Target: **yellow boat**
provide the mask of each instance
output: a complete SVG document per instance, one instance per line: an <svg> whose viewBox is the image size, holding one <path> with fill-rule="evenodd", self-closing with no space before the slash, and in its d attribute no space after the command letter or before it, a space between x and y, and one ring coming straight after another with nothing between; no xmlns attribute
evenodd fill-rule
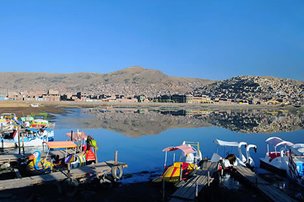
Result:
<svg viewBox="0 0 304 202"><path fill-rule="evenodd" d="M199 143L197 142L190 142L184 141L182 145L171 147L164 148L163 151L165 154L164 172L163 172L162 176L157 179L154 180L155 182L165 180L163 181L169 182L173 182L173 183L185 180L196 170L198 169L198 163L202 160L202 156L201 152L199 148ZM173 155L173 162L171 165L167 166L167 164L168 152L172 152L174 151L181 151L182 155L181 153L180 161L175 161L175 152Z"/></svg>

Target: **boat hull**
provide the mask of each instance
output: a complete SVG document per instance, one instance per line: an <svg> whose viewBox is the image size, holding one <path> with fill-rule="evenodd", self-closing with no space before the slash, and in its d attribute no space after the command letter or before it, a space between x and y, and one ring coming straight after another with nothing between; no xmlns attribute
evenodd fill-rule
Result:
<svg viewBox="0 0 304 202"><path fill-rule="evenodd" d="M16 146L15 142L12 140L13 141L7 140L4 139L0 140L0 148L2 149L11 148L15 148Z"/></svg>

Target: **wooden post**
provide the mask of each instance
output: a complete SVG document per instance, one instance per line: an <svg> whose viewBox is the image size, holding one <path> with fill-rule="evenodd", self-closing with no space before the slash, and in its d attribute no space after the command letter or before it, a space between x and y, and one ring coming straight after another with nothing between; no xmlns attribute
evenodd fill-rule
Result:
<svg viewBox="0 0 304 202"><path fill-rule="evenodd" d="M22 147L23 155L25 155L24 146L24 134L22 132Z"/></svg>
<svg viewBox="0 0 304 202"><path fill-rule="evenodd" d="M198 196L198 182L196 180L195 189L195 198L199 197Z"/></svg>
<svg viewBox="0 0 304 202"><path fill-rule="evenodd" d="M70 140L73 141L73 130L71 130L71 136Z"/></svg>
<svg viewBox="0 0 304 202"><path fill-rule="evenodd" d="M69 162L67 166L68 166L68 175L67 173L69 179L70 177L71 164Z"/></svg>
<svg viewBox="0 0 304 202"><path fill-rule="evenodd" d="M182 167L182 163L180 166L180 179L178 180L182 181L182 171L183 173Z"/></svg>
<svg viewBox="0 0 304 202"><path fill-rule="evenodd" d="M118 152L119 151L115 150L114 157L114 164L117 165L118 163Z"/></svg>
<svg viewBox="0 0 304 202"><path fill-rule="evenodd" d="M165 196L165 181L163 177L162 180L162 197L163 201L167 201L165 199L166 194Z"/></svg>
<svg viewBox="0 0 304 202"><path fill-rule="evenodd" d="M98 162L97 151L95 147L94 147L95 161L96 165Z"/></svg>
<svg viewBox="0 0 304 202"><path fill-rule="evenodd" d="M208 171L207 179L208 187L210 186L210 171Z"/></svg>

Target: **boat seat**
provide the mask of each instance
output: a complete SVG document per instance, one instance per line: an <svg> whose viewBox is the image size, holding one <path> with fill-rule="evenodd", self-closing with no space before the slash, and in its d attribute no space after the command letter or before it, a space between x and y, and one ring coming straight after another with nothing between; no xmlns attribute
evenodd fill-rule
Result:
<svg viewBox="0 0 304 202"><path fill-rule="evenodd" d="M280 157L281 155L281 153L279 152L270 152L269 155L270 158L273 159L277 157Z"/></svg>

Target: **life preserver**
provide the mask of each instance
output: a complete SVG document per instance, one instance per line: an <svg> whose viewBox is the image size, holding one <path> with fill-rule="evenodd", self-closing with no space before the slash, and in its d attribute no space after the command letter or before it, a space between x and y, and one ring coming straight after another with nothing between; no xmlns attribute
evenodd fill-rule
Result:
<svg viewBox="0 0 304 202"><path fill-rule="evenodd" d="M123 168L120 164L120 166L115 166L111 168L111 172L114 179L118 180L121 179L121 178L123 174Z"/></svg>

